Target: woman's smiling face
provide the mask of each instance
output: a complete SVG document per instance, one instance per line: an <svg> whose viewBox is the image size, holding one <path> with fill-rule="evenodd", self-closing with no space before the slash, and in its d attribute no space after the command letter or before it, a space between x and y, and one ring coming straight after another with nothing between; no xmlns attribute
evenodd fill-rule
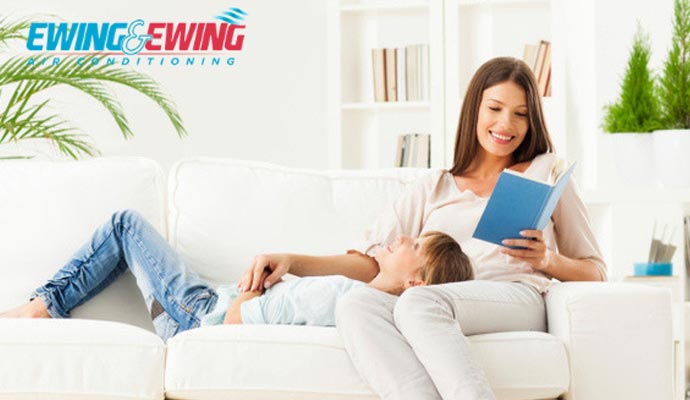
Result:
<svg viewBox="0 0 690 400"><path fill-rule="evenodd" d="M486 152L492 155L502 157L509 156L517 149L524 139L529 127L527 102L524 90L518 85L511 81L506 81L484 89L478 115L477 128L477 135L481 148Z"/></svg>

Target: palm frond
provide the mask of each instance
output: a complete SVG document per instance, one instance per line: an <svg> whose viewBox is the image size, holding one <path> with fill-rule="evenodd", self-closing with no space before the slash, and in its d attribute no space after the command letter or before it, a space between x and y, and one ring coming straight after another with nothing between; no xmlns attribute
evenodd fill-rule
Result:
<svg viewBox="0 0 690 400"><path fill-rule="evenodd" d="M174 104L161 90L158 84L150 77L142 73L131 70L122 70L113 65L107 64L104 56L97 55L85 57L68 56L64 58L58 66L47 66L36 64L30 65L30 57L19 57L11 62L0 66L0 86L6 85L22 81L35 81L40 83L31 94L61 84L69 85L91 96L101 103L110 113L125 137L132 135L128 122L119 103L102 82L113 82L130 88L148 97L161 107L180 137L187 135L180 116ZM99 59L96 64L92 63L93 58ZM79 57L83 59L78 62Z"/></svg>
<svg viewBox="0 0 690 400"><path fill-rule="evenodd" d="M111 115L125 138L133 135L123 109L115 94L109 85L114 83L128 87L153 100L164 112L180 137L188 135L173 101L163 93L159 85L148 75L107 63L105 56L98 54L84 57L70 56L63 58L58 65L45 65L34 61L50 56L46 54L36 54L32 56L14 56L0 63L0 94L11 92L9 101L3 101L4 109L0 109L0 144L32 139L48 139L62 153L76 159L81 155L94 155L99 152L86 140L87 136L82 134L59 115L48 111L49 100L36 104L35 96L41 92L57 86L69 86L90 96L100 103ZM28 31L35 17L11 21L6 17L0 17L0 47L13 40L26 40ZM20 156L9 156L0 159L31 158ZM54 15L49 19L57 19Z"/></svg>
<svg viewBox="0 0 690 400"><path fill-rule="evenodd" d="M6 45L8 41L15 40L26 40L26 32L29 28L31 24L31 18L26 18L20 19L16 21L8 21L8 17L0 18L0 45Z"/></svg>
<svg viewBox="0 0 690 400"><path fill-rule="evenodd" d="M34 157L32 156L2 156L1 158L0 156L0 160L10 160L27 159L31 159Z"/></svg>
<svg viewBox="0 0 690 400"><path fill-rule="evenodd" d="M78 159L80 155L95 156L98 152L85 138L86 136L78 133L77 129L55 114L44 116L44 110L51 100L46 100L40 103L28 106L26 101L16 104L10 116L4 120L0 121L0 144L10 142L29 139L46 139L55 145L60 152L74 159ZM17 90L21 90L18 86Z"/></svg>
<svg viewBox="0 0 690 400"><path fill-rule="evenodd" d="M181 117L177 111L175 103L164 94L157 83L148 75L131 70L124 70L113 68L109 65L105 65L100 68L84 72L85 76L104 81L110 81L130 88L153 100L164 112L169 119L179 136L183 137L187 135Z"/></svg>

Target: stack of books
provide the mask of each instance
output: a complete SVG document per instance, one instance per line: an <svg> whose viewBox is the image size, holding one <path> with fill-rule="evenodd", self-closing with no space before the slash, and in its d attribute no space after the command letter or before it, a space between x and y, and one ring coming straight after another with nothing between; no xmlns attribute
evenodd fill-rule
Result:
<svg viewBox="0 0 690 400"><path fill-rule="evenodd" d="M397 145L395 167L405 167L428 168L430 167L430 134L414 133L399 135Z"/></svg>
<svg viewBox="0 0 690 400"><path fill-rule="evenodd" d="M430 99L429 82L429 44L416 44L397 48L380 48L372 49L373 80L374 90L374 98L376 102L415 101L424 101Z"/></svg>
<svg viewBox="0 0 690 400"><path fill-rule="evenodd" d="M524 48L523 59L528 66L530 66L537 80L539 86L540 94L543 96L551 96L551 46L550 42L542 40L537 45L526 44Z"/></svg>

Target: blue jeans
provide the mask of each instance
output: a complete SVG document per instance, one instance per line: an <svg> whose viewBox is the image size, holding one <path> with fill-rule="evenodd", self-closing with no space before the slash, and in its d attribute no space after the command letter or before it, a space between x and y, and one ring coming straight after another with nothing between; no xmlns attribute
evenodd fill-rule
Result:
<svg viewBox="0 0 690 400"><path fill-rule="evenodd" d="M186 267L180 257L165 240L141 215L132 210L118 211L95 232L90 241L75 253L70 261L45 284L34 292L31 298L40 297L46 304L48 313L54 318L68 318L71 310L90 299L108 286L129 268L133 274L144 298L157 333L164 341L182 331L198 327L201 318L212 310L218 300L214 290L195 273Z"/></svg>

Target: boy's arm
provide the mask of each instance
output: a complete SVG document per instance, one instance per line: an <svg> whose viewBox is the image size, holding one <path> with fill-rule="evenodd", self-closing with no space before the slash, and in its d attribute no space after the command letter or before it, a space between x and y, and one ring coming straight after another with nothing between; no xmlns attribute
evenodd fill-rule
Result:
<svg viewBox="0 0 690 400"><path fill-rule="evenodd" d="M262 295L262 291L255 291L241 292L236 299L232 302L227 311L224 319L223 324L242 324L241 313L241 304L246 301L250 300L254 298Z"/></svg>
<svg viewBox="0 0 690 400"><path fill-rule="evenodd" d="M245 272L238 285L241 291L254 290L265 287L269 287L277 282L284 274L289 273L298 276L343 275L349 278L366 282L371 281L379 272L378 262L373 258L357 252L347 254L330 256L313 256L294 254L269 254L256 256L252 264Z"/></svg>

